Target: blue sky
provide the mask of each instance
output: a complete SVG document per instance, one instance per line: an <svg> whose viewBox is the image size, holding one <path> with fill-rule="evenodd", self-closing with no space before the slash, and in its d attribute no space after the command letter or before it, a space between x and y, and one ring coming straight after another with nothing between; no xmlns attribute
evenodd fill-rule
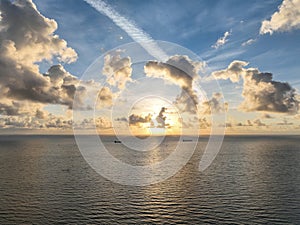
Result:
<svg viewBox="0 0 300 225"><path fill-rule="evenodd" d="M134 21L138 26L157 40L173 42L188 48L208 62L210 67L219 69L225 67L232 61L236 59L248 61L251 67L257 67L262 71L272 72L277 80L289 81L292 85L299 80L297 73L299 69L297 62L300 57L300 30L294 30L287 32L278 32L271 34L259 35L259 31L262 21L269 18L277 10L282 1L236 1L106 1L122 15ZM62 1L50 0L35 0L36 5L43 15L56 20L59 25L56 33L66 40L70 46L76 50L79 55L77 62L66 67L73 75L80 76L91 62L105 51L132 41L125 32L114 24L111 20L94 9L83 1L66 0ZM227 43L218 49L210 48L226 31L232 30ZM254 43L248 46L242 46L242 43L250 39L258 39Z"/></svg>
<svg viewBox="0 0 300 225"><path fill-rule="evenodd" d="M245 131L250 127L257 131L262 127L269 132L280 128L282 133L287 130L300 131L299 113L300 97L299 61L300 55L300 0L255 0L249 1L231 0L223 1L175 0L157 1L125 0L99 1L104 9L108 5L109 10L115 10L114 15L118 14L117 19L123 18L155 40L161 40L176 44L191 51L205 61L209 69L209 75L214 75L223 90L215 90L210 80L201 78L200 86L206 89L207 98L205 102L200 95L193 103L201 105L203 112L197 112L200 121L207 123L205 127L210 127L206 107L214 108L217 114L226 111L228 128L234 127L233 132ZM137 76L135 70L149 78L160 79L163 72L165 81L172 83L177 90L187 91L192 98L197 94L194 85L195 77L188 77L164 64L155 63L148 59L142 64L134 66L134 57L122 52L106 53L127 43L133 42L132 35L125 32L126 21L121 29L116 21L100 12L87 3L94 0L26 0L18 1L2 0L0 6L0 11L3 17L0 21L0 43L0 62L4 65L0 70L0 86L4 87L0 93L4 96L0 102L0 127L70 128L72 124L71 111L76 87L83 105L87 90L98 91L94 96L105 94L102 99L109 100L104 107L107 118L112 99L116 98ZM199 62L195 61L195 57L173 56L178 53L169 53L169 62L182 63L199 77ZM96 78L94 83L80 80L84 73L97 58L99 63L93 67L95 74L99 71L104 76ZM147 121L147 112L135 116L136 120ZM102 79L110 84L103 90L97 82ZM111 121L100 118L102 125L111 128ZM120 71L115 66L120 64L126 69ZM116 121L125 122L121 113ZM104 73L104 66L110 72ZM222 103L220 95L225 96ZM116 80L111 80L109 73ZM126 84L121 88L120 82ZM268 73L273 73L272 79ZM34 3L40 13L36 11ZM110 58L105 59L104 54Z"/></svg>

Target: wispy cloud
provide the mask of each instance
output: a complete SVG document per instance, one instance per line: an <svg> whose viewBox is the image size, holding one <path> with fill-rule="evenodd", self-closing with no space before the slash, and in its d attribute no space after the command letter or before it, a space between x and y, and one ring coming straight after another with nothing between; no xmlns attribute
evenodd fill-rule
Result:
<svg viewBox="0 0 300 225"><path fill-rule="evenodd" d="M257 41L255 40L257 39L250 39L246 41L241 44L243 46L247 46L252 44Z"/></svg>
<svg viewBox="0 0 300 225"><path fill-rule="evenodd" d="M168 59L168 55L158 46L150 35L145 32L140 28L132 21L119 14L119 13L107 4L104 2L100 0L85 0L86 2L98 11L103 14L110 18L113 22L127 33L131 38L142 46L149 54L153 56L157 59L161 61L165 61Z"/></svg>
<svg viewBox="0 0 300 225"><path fill-rule="evenodd" d="M218 39L215 44L210 47L217 49L222 46L228 41L228 37L231 35L232 31L230 30L231 31L226 31L223 36Z"/></svg>

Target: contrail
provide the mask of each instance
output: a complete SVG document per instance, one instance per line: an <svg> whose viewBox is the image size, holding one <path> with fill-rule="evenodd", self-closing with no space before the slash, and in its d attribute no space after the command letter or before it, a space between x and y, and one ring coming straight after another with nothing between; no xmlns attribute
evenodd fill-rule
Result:
<svg viewBox="0 0 300 225"><path fill-rule="evenodd" d="M167 61L169 57L156 43L150 35L146 33L133 22L126 18L122 16L116 11L102 0L83 0L91 6L101 13L108 17L118 26L128 34L132 39L143 47L147 52L158 60L163 62ZM204 153L199 164L199 170L204 171L212 162L216 156L219 151L221 144L223 140L223 136L217 136L213 135L213 138L209 140L209 144Z"/></svg>
<svg viewBox="0 0 300 225"><path fill-rule="evenodd" d="M169 58L167 54L159 47L151 37L150 35L146 33L141 29L133 22L126 18L120 15L120 14L107 4L101 0L83 0L86 2L98 11L103 14L110 18L113 22L127 33L133 40L141 45L147 52L158 60L161 61L165 61Z"/></svg>

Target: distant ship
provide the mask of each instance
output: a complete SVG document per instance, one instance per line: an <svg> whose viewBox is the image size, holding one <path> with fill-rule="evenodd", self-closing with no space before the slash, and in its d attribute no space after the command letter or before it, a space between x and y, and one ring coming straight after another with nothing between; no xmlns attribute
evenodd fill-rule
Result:
<svg viewBox="0 0 300 225"><path fill-rule="evenodd" d="M182 142L192 142L192 139L183 139Z"/></svg>

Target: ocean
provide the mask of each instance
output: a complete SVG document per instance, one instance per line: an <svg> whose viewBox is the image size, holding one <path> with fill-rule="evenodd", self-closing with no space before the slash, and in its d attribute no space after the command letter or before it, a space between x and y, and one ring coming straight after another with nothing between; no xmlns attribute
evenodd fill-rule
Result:
<svg viewBox="0 0 300 225"><path fill-rule="evenodd" d="M0 136L0 224L154 224L300 224L300 141L299 136L226 136L219 154L207 170L199 172L198 168L200 159L207 142L207 138L200 138L193 156L181 170L170 178L159 183L146 186L128 186L115 183L99 175L88 165L79 151L73 136L25 136L18 136ZM145 164L157 160L163 159L177 140L173 137L167 137L164 142L165 153L157 149L155 156L141 152L129 153L121 143L113 143L114 137L102 137L109 147L112 155L121 158L128 163Z"/></svg>

